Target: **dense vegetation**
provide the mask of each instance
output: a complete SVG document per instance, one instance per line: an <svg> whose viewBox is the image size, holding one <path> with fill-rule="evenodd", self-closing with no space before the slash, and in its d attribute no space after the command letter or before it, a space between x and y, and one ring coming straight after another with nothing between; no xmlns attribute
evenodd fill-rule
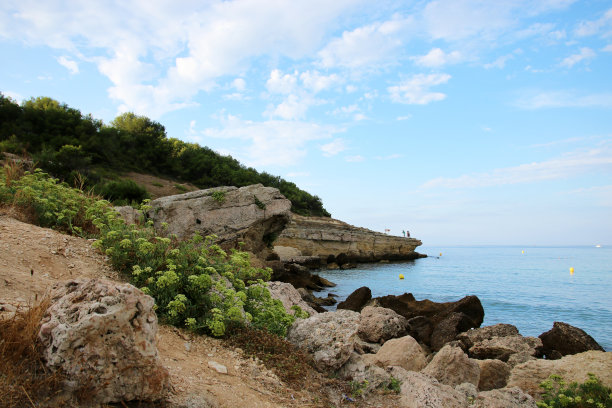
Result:
<svg viewBox="0 0 612 408"><path fill-rule="evenodd" d="M559 408L563 407L570 408L612 408L612 388L605 386L594 374L589 373L588 378L584 383L580 384L574 382L567 384L560 375L552 375L539 386L545 391L542 397L542 401L537 402L538 408Z"/></svg>
<svg viewBox="0 0 612 408"><path fill-rule="evenodd" d="M139 202L146 197L146 192L136 186L123 185L121 181L114 180L121 185L107 186L109 180L116 179L118 172L135 171L173 178L192 183L201 188L229 185L240 187L258 183L279 189L292 203L292 211L302 215L329 216L320 199L300 189L294 184L279 177L244 166L230 156L223 156L206 147L168 137L163 125L148 118L125 112L107 125L89 115L83 115L80 111L47 97L32 98L20 105L0 93L0 150L18 154L26 152L33 156L42 168L59 178L73 183L75 179L95 188L96 192L112 200L122 199ZM126 191L126 196L118 197L116 191ZM116 192L114 197L109 195L110 190Z"/></svg>
<svg viewBox="0 0 612 408"><path fill-rule="evenodd" d="M113 267L129 279L131 283L156 299L156 313L162 320L174 325L218 336L224 335L227 329L236 326L249 326L283 336L296 318L286 312L281 302L272 298L264 282L270 279L271 270L251 267L248 253L233 250L228 254L213 242L215 237L202 237L196 234L190 241L179 241L176 236L155 231L152 221L143 216L139 225L127 225L119 216L109 202L70 187L38 169L24 172L20 165L8 163L0 173L0 206L11 206L31 215L36 223L80 236L98 238L93 245L107 255ZM303 317L308 315L296 307L296 315Z"/></svg>

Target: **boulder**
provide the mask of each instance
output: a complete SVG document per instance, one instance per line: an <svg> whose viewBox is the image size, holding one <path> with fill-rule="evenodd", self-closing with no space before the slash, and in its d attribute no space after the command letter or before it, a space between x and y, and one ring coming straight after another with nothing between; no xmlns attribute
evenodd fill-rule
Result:
<svg viewBox="0 0 612 408"><path fill-rule="evenodd" d="M391 375L382 368L376 365L372 355L370 354L361 355L357 353L352 353L349 359L337 372L338 377L345 380L363 383L364 381L368 381L366 392L377 388L383 384L389 381Z"/></svg>
<svg viewBox="0 0 612 408"><path fill-rule="evenodd" d="M61 369L67 376L66 389L74 393L82 388L94 386L94 401L101 404L133 400L160 400L169 389L169 374L161 364L156 345L157 319L153 308L154 300L133 286L102 279L88 280L73 280L56 284L52 293L52 301L41 323L39 337L44 346L43 357L47 366L54 370Z"/></svg>
<svg viewBox="0 0 612 408"><path fill-rule="evenodd" d="M470 383L476 386L479 384L480 370L478 363L467 356L461 348L446 345L437 353L429 363L421 372L435 378L442 383L454 387L463 383Z"/></svg>
<svg viewBox="0 0 612 408"><path fill-rule="evenodd" d="M441 383L425 374L412 371L407 371L399 367L393 367L390 371L391 375L401 381L400 396L400 406L404 408L465 408L467 405L467 398L463 392L456 390L449 386Z"/></svg>
<svg viewBox="0 0 612 408"><path fill-rule="evenodd" d="M413 337L409 336L405 336L400 338L388 340L375 355L376 364L384 368L390 366L398 366L409 371L419 371L427 365L426 356L421 347Z"/></svg>
<svg viewBox="0 0 612 408"><path fill-rule="evenodd" d="M408 319L413 327L411 319L417 317L421 317L427 320L420 320L418 325L419 329L414 331L410 330L410 335L415 335L418 341L425 343L427 346L431 346L431 337L422 337L429 332L430 327L432 331L444 320L449 319L438 329L439 339L435 342L440 343L442 338L446 338L451 332L453 322L455 322L455 330L466 330L480 326L484 318L484 310L480 301L477 296L467 296L455 302L449 302L439 303L428 300L417 301L411 293L405 293L399 296L389 295L373 299L373 304L391 309ZM463 314L459 320L457 316L450 317L454 313Z"/></svg>
<svg viewBox="0 0 612 408"><path fill-rule="evenodd" d="M456 338L464 344L466 350L473 346L476 343L485 340L491 339L495 337L502 337L519 335L519 330L514 326L509 324L505 324L499 324L472 329L468 331L459 334Z"/></svg>
<svg viewBox="0 0 612 408"><path fill-rule="evenodd" d="M420 342L424 343L426 340L428 344L433 330L433 329L431 320L424 316L417 316L412 318L407 321L408 325L408 334L415 338Z"/></svg>
<svg viewBox="0 0 612 408"><path fill-rule="evenodd" d="M447 343L454 340L457 335L473 327L474 322L470 317L463 313L459 312L452 312L439 322L433 329L430 339L431 350L438 351Z"/></svg>
<svg viewBox="0 0 612 408"><path fill-rule="evenodd" d="M543 381L547 379L551 374L560 374L567 383L573 382L584 383L588 378L588 373L592 373L596 375L605 386L612 387L612 352L588 351L583 353L573 355L569 355L557 360L546 360L542 359L532 360L514 367L511 372L508 382L508 387L517 386L535 398L537 398L544 392L538 385Z"/></svg>
<svg viewBox="0 0 612 408"><path fill-rule="evenodd" d="M480 376L478 386L479 391L490 391L490 390L503 388L506 386L512 367L508 364L496 359L488 359L484 360L476 360L480 368Z"/></svg>
<svg viewBox="0 0 612 408"><path fill-rule="evenodd" d="M535 400L529 395L525 393L518 387L509 388L482 392L478 395L470 406L476 408L536 408L537 406Z"/></svg>
<svg viewBox="0 0 612 408"><path fill-rule="evenodd" d="M360 315L356 312L345 310L340 311L320 313L307 319L297 319L288 332L287 339L292 343L303 348L312 354L317 368L322 371L336 370L342 366L350 357L355 345Z"/></svg>
<svg viewBox="0 0 612 408"><path fill-rule="evenodd" d="M495 337L476 342L470 349L468 353L470 357L478 359L497 359L505 362L516 363L521 360L510 360L514 354L519 354L521 359L528 359L531 357L540 357L542 344L540 338L530 337L525 337L518 335L513 336L499 337Z"/></svg>
<svg viewBox="0 0 612 408"><path fill-rule="evenodd" d="M591 350L601 351L605 351L593 338L581 329L562 322L554 322L552 329L544 333L539 336L543 345L542 351L547 359L556 359L566 355L576 354Z"/></svg>
<svg viewBox="0 0 612 408"><path fill-rule="evenodd" d="M383 342L389 339L401 336L406 334L407 322L405 318L399 315L390 309L369 306L362 309L358 332L361 339L370 342Z"/></svg>
<svg viewBox="0 0 612 408"><path fill-rule="evenodd" d="M278 189L257 184L240 188L232 187L219 187L159 198L150 202L151 209L147 213L158 231L164 230L162 224L167 222L167 234L175 234L181 239L190 239L196 232L203 236L214 234L224 247L237 247L241 241L245 244L243 249L258 254L266 249L271 238L280 233L289 221L291 202L282 195Z"/></svg>
<svg viewBox="0 0 612 408"><path fill-rule="evenodd" d="M303 300L300 294L291 284L275 281L271 282L268 282L268 288L272 297L281 301L287 313L292 314L296 312L291 308L294 306L299 306L302 310L307 312L311 316L318 313Z"/></svg>
<svg viewBox="0 0 612 408"><path fill-rule="evenodd" d="M343 309L355 311L360 312L366 304L372 297L371 290L367 287L364 286L357 289L348 296L345 301L339 303L337 307L339 309Z"/></svg>

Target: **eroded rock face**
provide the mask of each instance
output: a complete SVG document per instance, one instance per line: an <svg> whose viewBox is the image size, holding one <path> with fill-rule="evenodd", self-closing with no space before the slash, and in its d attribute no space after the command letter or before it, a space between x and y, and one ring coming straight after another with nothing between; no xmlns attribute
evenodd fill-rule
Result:
<svg viewBox="0 0 612 408"><path fill-rule="evenodd" d="M463 383L470 383L476 386L479 384L480 370L478 363L467 356L461 348L447 345L441 349L421 372L435 378L442 383L454 387Z"/></svg>
<svg viewBox="0 0 612 408"><path fill-rule="evenodd" d="M375 355L376 364L384 368L390 366L397 366L409 371L419 371L427 365L427 361L424 351L414 338L410 336L404 336L404 337L388 340Z"/></svg>
<svg viewBox="0 0 612 408"><path fill-rule="evenodd" d="M473 327L475 321L464 313L452 312L439 322L433 329L430 339L430 343L432 350L436 351L441 349L446 344L454 340L457 335Z"/></svg>
<svg viewBox="0 0 612 408"><path fill-rule="evenodd" d="M477 342L469 349L469 356L478 359L497 359L505 362L509 362L512 365L523 362L529 359L539 357L541 354L542 341L538 338L532 337L525 337L518 335L513 336L495 337Z"/></svg>
<svg viewBox="0 0 612 408"><path fill-rule="evenodd" d="M282 282L272 281L274 282L268 282L268 288L272 297L281 301L287 313L294 314L295 312L291 307L295 305L299 306L304 311L308 312L310 316L314 315L318 313L303 300L299 292L291 284Z"/></svg>
<svg viewBox="0 0 612 408"><path fill-rule="evenodd" d="M401 396L400 403L402 407L411 408L421 408L425 407L432 408L465 408L467 405L467 399L464 393L456 390L449 386L441 383L425 374L412 371L407 371L399 367L393 367L390 374L402 381L400 394Z"/></svg>
<svg viewBox="0 0 612 408"><path fill-rule="evenodd" d="M534 399L517 387L481 392L470 407L481 408L536 408L536 403Z"/></svg>
<svg viewBox="0 0 612 408"><path fill-rule="evenodd" d="M370 342L383 342L389 339L401 336L406 333L407 323L406 319L390 309L369 306L362 309L358 332L361 339Z"/></svg>
<svg viewBox="0 0 612 408"><path fill-rule="evenodd" d="M339 309L343 309L355 311L360 312L366 304L372 297L370 288L364 286L357 289L348 296L345 301L339 303L337 307Z"/></svg>
<svg viewBox="0 0 612 408"><path fill-rule="evenodd" d="M362 228L356 227L335 219L323 217L304 217L292 213L292 219L276 241L275 245L298 249L300 254L306 257L315 256L320 258L323 263L334 262L341 265L351 262L372 262L382 260L399 260L414 259L423 256L415 252L416 247L421 246L421 241L417 239L392 236ZM292 260L299 260L293 256Z"/></svg>
<svg viewBox="0 0 612 408"><path fill-rule="evenodd" d="M47 366L55 370L60 368L67 374L68 382L65 387L72 392L84 386L96 386L95 401L101 403L135 400L158 400L164 396L169 387L167 370L161 365L156 346L157 318L153 310L154 300L133 286L102 279L74 280L58 284L54 287L51 305L42 321L39 336L45 348L43 353Z"/></svg>
<svg viewBox="0 0 612 408"><path fill-rule="evenodd" d="M478 385L478 389L481 391L486 391L503 388L506 386L511 370L511 366L508 364L496 359L488 359L484 360L476 360L480 368L480 377Z"/></svg>
<svg viewBox="0 0 612 408"><path fill-rule="evenodd" d="M544 390L538 386L540 383L548 378L551 374L558 374L562 376L567 383L573 382L584 383L588 378L588 373L592 373L596 375L605 386L612 387L612 352L592 351L588 351L583 353L573 355L569 355L557 360L546 360L542 359L532 360L516 366L512 369L507 387L517 386L535 398L541 395Z"/></svg>
<svg viewBox="0 0 612 408"><path fill-rule="evenodd" d="M514 326L509 324L505 324L499 324L472 329L462 333L457 336L456 339L462 342L465 346L466 351L476 343L496 337L502 337L519 335L519 330Z"/></svg>
<svg viewBox="0 0 612 408"><path fill-rule="evenodd" d="M162 223L168 223L167 233L176 235L181 239L189 239L197 232L204 236L214 234L218 236L218 241L228 247L235 247L240 241L245 243L244 249L258 254L267 247L264 238L271 240L272 236L281 232L290 218L291 202L282 195L277 189L259 184L239 188L233 187L220 187L160 198L150 202L152 208L147 215L153 220L156 229L162 230Z"/></svg>
<svg viewBox="0 0 612 408"><path fill-rule="evenodd" d="M367 391L375 389L390 379L390 374L388 373L382 368L376 365L371 354L361 355L356 353L352 353L349 359L337 372L338 377L347 380L362 383L368 380Z"/></svg>
<svg viewBox="0 0 612 408"><path fill-rule="evenodd" d="M552 329L544 333L539 336L543 345L542 353L549 359L557 359L563 357L561 356L576 354L591 350L601 351L605 351L593 338L581 329L562 322L554 322Z"/></svg>
<svg viewBox="0 0 612 408"><path fill-rule="evenodd" d="M305 348L313 357L318 369L323 371L336 370L348 361L353 351L358 338L357 334L360 317L359 313L346 310L338 310L340 311L320 313L307 319L298 319L288 331L287 339L295 345Z"/></svg>

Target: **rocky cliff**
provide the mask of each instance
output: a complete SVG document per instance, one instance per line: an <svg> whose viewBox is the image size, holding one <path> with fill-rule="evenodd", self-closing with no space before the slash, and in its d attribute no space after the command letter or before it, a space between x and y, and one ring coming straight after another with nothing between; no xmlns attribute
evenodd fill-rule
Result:
<svg viewBox="0 0 612 408"><path fill-rule="evenodd" d="M296 260L297 262L310 260L314 257L318 257L323 264L335 262L342 264L348 262L374 262L382 260L408 260L423 257L414 250L423 243L417 239L392 236L363 228L356 227L335 219L319 217L304 217L292 213L292 218L274 243L275 250L284 261Z"/></svg>

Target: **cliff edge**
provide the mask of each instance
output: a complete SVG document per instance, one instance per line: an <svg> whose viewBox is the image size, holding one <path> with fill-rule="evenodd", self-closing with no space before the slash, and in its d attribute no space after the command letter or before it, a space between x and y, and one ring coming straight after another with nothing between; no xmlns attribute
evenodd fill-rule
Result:
<svg viewBox="0 0 612 408"><path fill-rule="evenodd" d="M416 259L424 256L414 250L423 243L418 239L393 236L354 226L335 219L322 217L308 217L292 214L290 221L274 243L276 252L283 261L305 261L318 257L323 264L335 262L340 264L348 262L375 262L383 260L395 261Z"/></svg>

